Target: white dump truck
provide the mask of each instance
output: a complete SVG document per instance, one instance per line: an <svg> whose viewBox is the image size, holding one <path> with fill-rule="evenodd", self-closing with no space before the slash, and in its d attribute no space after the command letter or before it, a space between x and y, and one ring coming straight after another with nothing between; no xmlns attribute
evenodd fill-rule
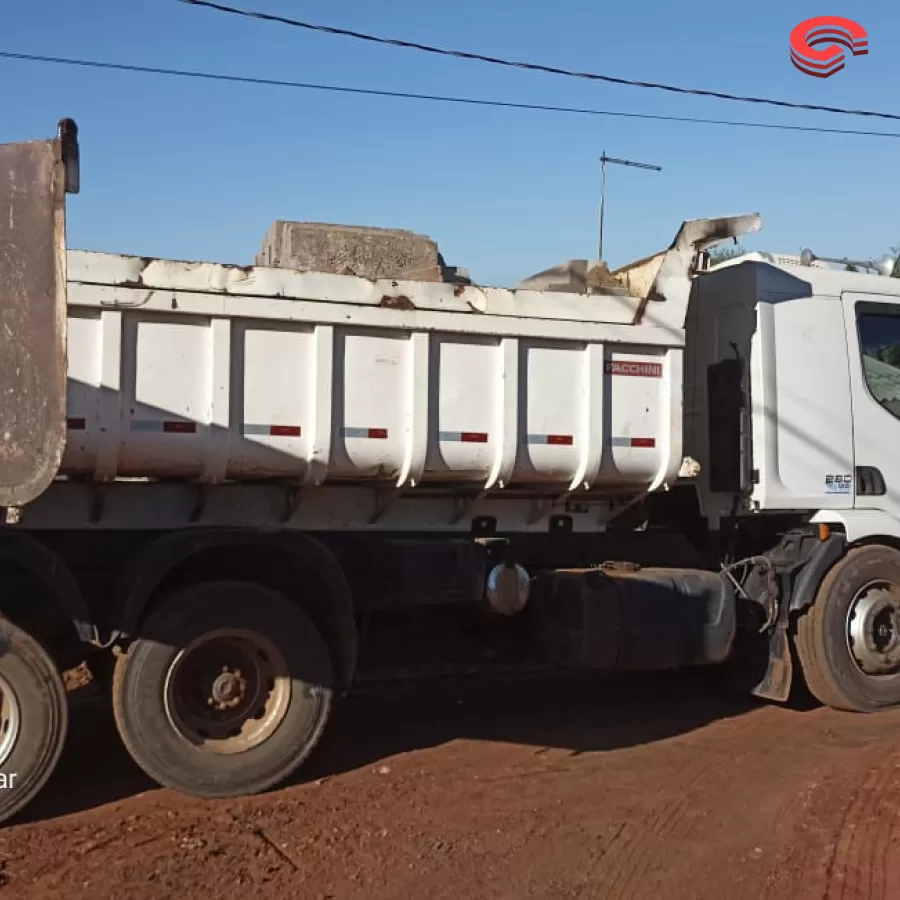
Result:
<svg viewBox="0 0 900 900"><path fill-rule="evenodd" d="M875 711L900 701L900 280L751 258L708 271L705 248L760 227L758 215L686 221L668 250L612 273L617 286L569 293L535 279L513 290L65 251L65 195L78 190L77 129L65 119L57 139L0 147L0 665L0 773L16 776L14 789L0 792L0 818L18 812L49 779L66 738L67 703L60 672L86 661L111 702L122 740L138 764L159 783L202 797L236 796L266 790L296 770L319 741L334 702L358 680L503 670L660 669L728 663L748 691L783 702L798 672L821 702L848 710Z"/></svg>

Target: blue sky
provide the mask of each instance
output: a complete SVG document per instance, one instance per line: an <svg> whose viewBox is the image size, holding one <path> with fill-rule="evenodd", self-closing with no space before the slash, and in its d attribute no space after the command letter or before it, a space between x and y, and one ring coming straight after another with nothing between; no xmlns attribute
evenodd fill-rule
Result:
<svg viewBox="0 0 900 900"><path fill-rule="evenodd" d="M482 283L508 284L564 259L596 256L600 152L662 165L662 173L610 170L605 254L614 265L665 247L684 218L759 211L764 231L745 246L790 253L808 245L821 255L878 256L900 241L900 139L794 133L466 107L85 70L0 59L0 141L51 136L61 115L76 118L82 135L82 193L69 201L69 246L141 254L249 263L271 221L278 218L409 228L434 236L450 264L467 266ZM355 0L233 0L233 4L391 36L621 76L804 102L900 112L900 4L872 0L829 9L813 3L758 2L695 7L659 2L604 3L581 0L457 0L453 3ZM582 81L430 56L236 18L166 0L33 0L5 7L0 50L399 90L649 113L898 131L900 122L789 111ZM788 35L798 21L821 14L851 15L869 31L871 51L828 80L806 77L789 64Z"/></svg>

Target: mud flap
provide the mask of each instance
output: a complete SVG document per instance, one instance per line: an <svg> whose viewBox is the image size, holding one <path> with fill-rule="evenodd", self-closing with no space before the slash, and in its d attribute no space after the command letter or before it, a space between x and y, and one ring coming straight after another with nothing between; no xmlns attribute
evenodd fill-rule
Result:
<svg viewBox="0 0 900 900"><path fill-rule="evenodd" d="M781 614L778 622L767 643L760 639L753 652L746 650L735 656L734 675L735 686L740 690L761 698L778 702L786 702L790 694L793 680L793 663L788 632L789 620L786 608Z"/></svg>

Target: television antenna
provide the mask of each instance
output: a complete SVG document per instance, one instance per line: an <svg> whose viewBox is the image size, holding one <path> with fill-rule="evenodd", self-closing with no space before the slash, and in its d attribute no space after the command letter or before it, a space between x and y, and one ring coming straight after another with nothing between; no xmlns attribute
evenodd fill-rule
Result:
<svg viewBox="0 0 900 900"><path fill-rule="evenodd" d="M601 189L599 235L599 260L603 260L604 229L606 182L606 164L613 164L661 172L662 170L660 166L639 162L632 160L607 156L604 150L600 158L601 166Z"/></svg>

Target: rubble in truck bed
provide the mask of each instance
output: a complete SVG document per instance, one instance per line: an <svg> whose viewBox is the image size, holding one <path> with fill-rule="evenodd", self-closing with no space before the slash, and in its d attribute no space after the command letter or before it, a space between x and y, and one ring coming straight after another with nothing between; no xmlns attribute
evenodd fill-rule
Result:
<svg viewBox="0 0 900 900"><path fill-rule="evenodd" d="M628 290L618 278L610 272L606 263L602 261L591 261L583 260L570 260L529 277L516 285L516 290L534 290L556 292L577 293L628 294Z"/></svg>
<svg viewBox="0 0 900 900"><path fill-rule="evenodd" d="M435 241L431 237L406 230L309 222L277 221L272 224L255 259L255 265L361 277L373 280L388 279L460 284L473 284L466 268L448 266ZM517 289L575 293L628 294L627 289L602 261L570 260L532 276L519 283Z"/></svg>
<svg viewBox="0 0 900 900"><path fill-rule="evenodd" d="M309 222L275 221L267 233L255 261L255 265L361 277L373 280L389 279L461 284L471 284L467 270L447 265L435 241L428 236L406 230Z"/></svg>

